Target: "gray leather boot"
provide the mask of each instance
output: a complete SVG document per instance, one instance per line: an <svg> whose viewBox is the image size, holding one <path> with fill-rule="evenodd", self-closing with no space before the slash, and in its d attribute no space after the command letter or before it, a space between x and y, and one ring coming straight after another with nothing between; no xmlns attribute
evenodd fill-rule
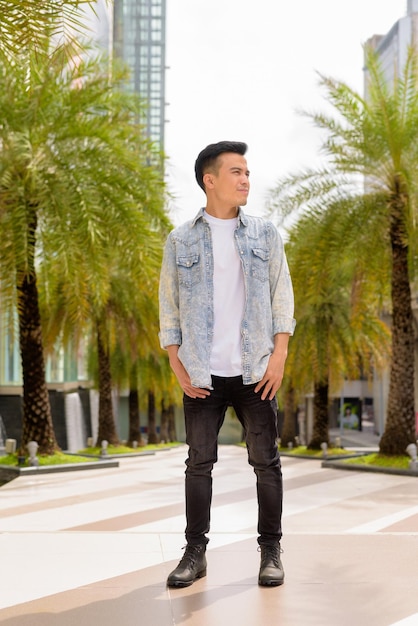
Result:
<svg viewBox="0 0 418 626"><path fill-rule="evenodd" d="M184 587L189 586L196 580L205 576L206 576L207 563L205 554L206 550L206 545L186 545L184 554L177 567L172 571L168 577L167 582L167 587Z"/></svg>
<svg viewBox="0 0 418 626"><path fill-rule="evenodd" d="M275 545L260 545L261 556L261 560L258 583L262 586L277 586L283 584L284 580L284 572L280 557L281 549L279 544Z"/></svg>

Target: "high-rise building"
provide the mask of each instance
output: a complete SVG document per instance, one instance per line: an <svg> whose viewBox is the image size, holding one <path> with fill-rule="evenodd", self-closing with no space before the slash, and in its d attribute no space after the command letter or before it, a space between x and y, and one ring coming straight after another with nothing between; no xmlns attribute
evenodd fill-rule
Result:
<svg viewBox="0 0 418 626"><path fill-rule="evenodd" d="M130 73L127 89L139 95L145 105L142 120L146 134L160 149L164 149L165 109L166 34L166 0L113 0L113 4L107 0L96 0L93 10L86 9L86 24L92 37L110 56L128 66Z"/></svg>
<svg viewBox="0 0 418 626"><path fill-rule="evenodd" d="M166 15L166 0L114 0L113 33L113 54L116 59L120 59L129 66L131 72L129 82L129 88L140 96L146 104L146 109L143 121L148 137L162 149L164 145L165 105L165 88L166 50L165 37Z"/></svg>
<svg viewBox="0 0 418 626"><path fill-rule="evenodd" d="M393 83L394 78L399 75L405 63L409 48L414 47L418 51L418 0L408 0L407 5L407 14L396 22L386 35L373 35L367 42L368 45L374 48L379 57L380 64L388 83ZM365 92L367 96L367 68L365 68Z"/></svg>

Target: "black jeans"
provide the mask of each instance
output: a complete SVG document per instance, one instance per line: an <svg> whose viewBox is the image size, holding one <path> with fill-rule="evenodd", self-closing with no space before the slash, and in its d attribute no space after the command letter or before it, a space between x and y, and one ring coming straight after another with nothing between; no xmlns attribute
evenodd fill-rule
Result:
<svg viewBox="0 0 418 626"><path fill-rule="evenodd" d="M241 376L224 378L212 376L213 389L210 395L204 399L193 399L185 395L183 399L186 431L186 441L189 447L186 471L185 489L186 493L186 539L188 544L205 544L209 541L206 536L210 528L210 511L212 496L212 470L217 458L219 431L223 423L227 407L231 404L244 430L249 464L254 468L257 484L259 544L278 544L282 535L281 523L283 491L281 465L277 442L277 400L261 400L261 393L254 393L255 385L244 385Z"/></svg>

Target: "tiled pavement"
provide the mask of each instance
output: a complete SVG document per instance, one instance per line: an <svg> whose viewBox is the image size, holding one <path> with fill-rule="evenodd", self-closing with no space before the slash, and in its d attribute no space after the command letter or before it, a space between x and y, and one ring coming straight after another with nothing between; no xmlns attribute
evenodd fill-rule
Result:
<svg viewBox="0 0 418 626"><path fill-rule="evenodd" d="M418 479L413 477L358 472L321 468L320 461L284 457L282 461L285 487L283 557L286 577L284 586L264 589L257 586L259 559L256 543L255 477L247 462L244 448L221 445L214 475L214 496L207 576L186 589L167 590L165 579L180 557L184 543L183 484L185 446L152 455L121 460L118 468L19 477L0 488L0 626L230 626L418 626Z"/></svg>

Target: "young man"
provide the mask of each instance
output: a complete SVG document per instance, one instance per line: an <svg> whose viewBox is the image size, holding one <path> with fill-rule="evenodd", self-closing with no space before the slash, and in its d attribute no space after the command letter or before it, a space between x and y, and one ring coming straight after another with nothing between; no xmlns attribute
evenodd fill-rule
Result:
<svg viewBox="0 0 418 626"><path fill-rule="evenodd" d="M167 238L160 279L160 343L168 352L170 364L184 393L183 399L187 443L189 447L185 476L186 498L186 546L184 555L176 569L168 577L167 584L171 587L185 587L206 574L206 559L212 492L212 468L217 459L218 435L228 406L232 405L244 430L249 462L256 474L258 506L258 542L262 553L258 583L264 586L280 585L285 580L280 554L282 503L282 476L277 441L277 405L275 395L282 382L289 338L294 329L292 285L281 239L273 224L260 218L246 216L240 207L246 204L250 186L245 143L224 141L207 146L197 157L195 168L197 182L206 194L206 208L200 210L194 219L173 230Z"/></svg>

